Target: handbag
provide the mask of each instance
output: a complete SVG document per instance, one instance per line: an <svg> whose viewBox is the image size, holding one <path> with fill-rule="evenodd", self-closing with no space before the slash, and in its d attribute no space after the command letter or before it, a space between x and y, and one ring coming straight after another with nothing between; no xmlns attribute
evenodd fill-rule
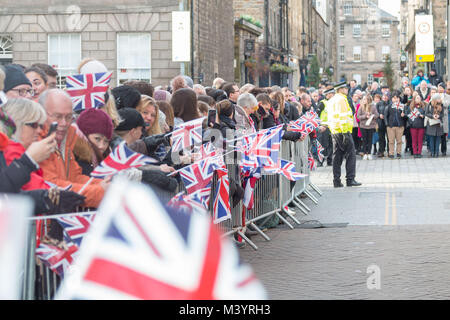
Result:
<svg viewBox="0 0 450 320"><path fill-rule="evenodd" d="M434 119L430 118L429 120L428 118L428 122L430 126L439 125L441 124L441 121L439 120Z"/></svg>
<svg viewBox="0 0 450 320"><path fill-rule="evenodd" d="M366 126L370 126L371 123L374 117L373 113L368 120L367 120L365 124Z"/></svg>

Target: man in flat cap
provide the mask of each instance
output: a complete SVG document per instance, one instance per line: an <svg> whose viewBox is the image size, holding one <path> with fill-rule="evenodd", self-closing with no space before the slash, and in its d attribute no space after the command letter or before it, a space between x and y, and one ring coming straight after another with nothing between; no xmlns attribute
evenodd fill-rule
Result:
<svg viewBox="0 0 450 320"><path fill-rule="evenodd" d="M355 180L356 172L356 166L355 145L352 137L353 121L353 114L349 104L347 96L348 92L348 88L345 82L341 82L334 87L336 94L328 101L324 110L321 114L322 124L329 128L332 136L334 153L333 154L333 182L335 188L343 187L341 180L341 167L344 157L346 161L346 182L348 187L360 186L362 184Z"/></svg>

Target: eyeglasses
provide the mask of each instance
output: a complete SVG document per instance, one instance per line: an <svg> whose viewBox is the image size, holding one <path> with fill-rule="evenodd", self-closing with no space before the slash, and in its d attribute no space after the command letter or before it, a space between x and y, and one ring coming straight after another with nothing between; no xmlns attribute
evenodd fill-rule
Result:
<svg viewBox="0 0 450 320"><path fill-rule="evenodd" d="M74 117L73 113L65 115L59 114L54 115L48 114L48 117L50 117L58 121L58 122L64 119L67 122L72 122L72 121Z"/></svg>
<svg viewBox="0 0 450 320"><path fill-rule="evenodd" d="M28 94L31 96L34 96L34 90L32 89L11 89L11 91L15 91L19 93L19 96L24 97Z"/></svg>
<svg viewBox="0 0 450 320"><path fill-rule="evenodd" d="M34 123L26 123L24 124L34 129L37 129L38 127L42 129L43 129L44 125L42 124L40 124L36 122Z"/></svg>

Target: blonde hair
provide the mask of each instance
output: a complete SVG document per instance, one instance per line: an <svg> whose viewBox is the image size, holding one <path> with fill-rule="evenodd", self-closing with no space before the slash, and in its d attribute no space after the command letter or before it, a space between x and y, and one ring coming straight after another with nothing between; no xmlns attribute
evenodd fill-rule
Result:
<svg viewBox="0 0 450 320"><path fill-rule="evenodd" d="M22 126L28 123L33 123L37 122L40 124L44 124L47 118L46 113L44 109L40 104L28 99L11 99L1 108L9 115L16 125L16 132L12 136L12 138L19 142L22 130Z"/></svg>
<svg viewBox="0 0 450 320"><path fill-rule="evenodd" d="M367 101L364 105L361 101L361 107L364 112L368 112L369 113L371 112L372 104L373 100L371 95L367 94L365 97Z"/></svg>
<svg viewBox="0 0 450 320"><path fill-rule="evenodd" d="M0 68L0 91L3 91L4 87L4 83L5 77L6 77L4 72L3 69Z"/></svg>
<svg viewBox="0 0 450 320"><path fill-rule="evenodd" d="M122 120L117 110L115 102L115 99L112 93L110 88L108 88L108 92L109 98L107 102L101 109L107 113L110 117L112 120L114 127L114 128L118 126Z"/></svg>
<svg viewBox="0 0 450 320"><path fill-rule="evenodd" d="M156 100L149 96L145 95L141 95L141 99L137 107L136 106L136 110L140 112L140 113L143 112L146 107L153 106L155 109L155 113L156 113L154 122L152 126L148 127L146 131L149 136L162 133L162 130L159 123L159 107L156 101Z"/></svg>

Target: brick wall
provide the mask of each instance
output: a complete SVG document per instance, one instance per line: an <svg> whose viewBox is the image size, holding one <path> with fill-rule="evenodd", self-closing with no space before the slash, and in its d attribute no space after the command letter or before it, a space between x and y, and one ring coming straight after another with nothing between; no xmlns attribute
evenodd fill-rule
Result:
<svg viewBox="0 0 450 320"><path fill-rule="evenodd" d="M233 81L234 77L234 23L232 2L228 1L210 0L195 0L194 6L194 82L198 84L200 74L203 74L203 85L212 85L213 80L218 76L228 81Z"/></svg>

